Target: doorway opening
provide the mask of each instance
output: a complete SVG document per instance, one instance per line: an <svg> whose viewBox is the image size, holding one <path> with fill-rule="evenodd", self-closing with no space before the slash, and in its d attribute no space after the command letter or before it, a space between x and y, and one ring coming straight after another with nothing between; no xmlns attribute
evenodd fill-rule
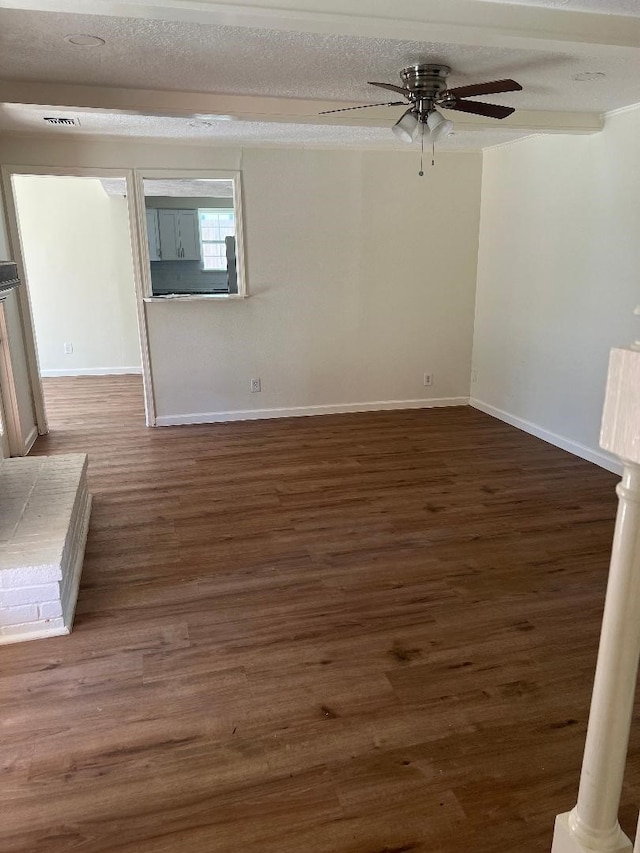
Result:
<svg viewBox="0 0 640 853"><path fill-rule="evenodd" d="M140 337L126 176L101 177L13 173L11 182L24 271L34 329L39 374L41 379L48 425L52 431L91 427L93 418L119 419L117 402L123 391L138 404L140 426L145 426L145 414ZM103 403L110 398L114 400L113 409Z"/></svg>

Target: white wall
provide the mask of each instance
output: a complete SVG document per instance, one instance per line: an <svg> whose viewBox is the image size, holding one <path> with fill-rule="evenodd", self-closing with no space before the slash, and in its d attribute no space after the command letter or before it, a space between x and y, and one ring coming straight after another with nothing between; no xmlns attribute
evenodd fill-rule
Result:
<svg viewBox="0 0 640 853"><path fill-rule="evenodd" d="M140 352L128 217L127 201L122 197L107 195L98 179L84 178L19 175L14 177L13 182L36 335L40 368L43 376L97 372L125 372L140 370ZM73 354L64 354L64 342L73 344Z"/></svg>
<svg viewBox="0 0 640 853"><path fill-rule="evenodd" d="M640 300L638 273L640 266L640 110L612 116L601 134L582 137L543 136L484 153L478 282L473 365L477 379L470 391L482 408L615 470L617 465L597 447L610 347L627 345L638 336L638 321L631 313Z"/></svg>
<svg viewBox="0 0 640 853"><path fill-rule="evenodd" d="M480 179L480 157L459 155L438 160L438 168L422 179L417 176L418 160L405 154L257 149L244 151L243 169L249 300L210 305L166 303L150 305L149 316L158 412L160 416L245 412L249 410L336 407L391 401L467 397L476 263ZM262 393L250 394L250 377L262 379ZM434 372L433 388L423 387L424 371Z"/></svg>
<svg viewBox="0 0 640 853"><path fill-rule="evenodd" d="M480 199L481 157L477 154L439 154L436 166L419 179L417 153L274 149L225 149L206 146L126 142L62 141L4 137L0 142L0 162L39 165L128 168L232 169L242 167L246 214L249 299L243 301L147 304L155 399L159 416L167 420L251 410L322 406L339 408L382 401L468 398ZM250 394L249 379L260 376L264 391ZM433 388L422 386L425 370L434 374Z"/></svg>
<svg viewBox="0 0 640 853"><path fill-rule="evenodd" d="M442 156L423 180L417 176L417 158L391 153L254 149L243 152L243 170L249 299L241 302L152 304L148 311L158 414L163 417L245 412L249 410L336 407L390 401L412 401L427 398L466 398L468 394L479 211L480 157L471 155ZM262 393L250 394L250 378L262 379ZM424 371L434 372L433 388L423 387Z"/></svg>

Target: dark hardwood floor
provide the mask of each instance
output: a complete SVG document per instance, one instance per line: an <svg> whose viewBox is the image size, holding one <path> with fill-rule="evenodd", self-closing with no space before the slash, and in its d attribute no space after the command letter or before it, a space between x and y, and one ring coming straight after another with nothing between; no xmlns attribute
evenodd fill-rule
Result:
<svg viewBox="0 0 640 853"><path fill-rule="evenodd" d="M0 849L5 853L175 853L459 853L540 853L549 849L554 816L575 804L616 505L615 476L469 408L359 414L146 430L138 377L45 380L51 434L38 440L34 454L88 451L94 506L73 635L0 648L3 762L0 798ZM635 726L622 817L626 830L632 833L640 794L640 726Z"/></svg>

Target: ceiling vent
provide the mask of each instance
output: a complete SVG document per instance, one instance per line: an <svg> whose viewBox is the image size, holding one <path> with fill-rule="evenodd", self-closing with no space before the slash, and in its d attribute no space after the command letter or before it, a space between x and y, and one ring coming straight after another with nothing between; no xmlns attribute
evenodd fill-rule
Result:
<svg viewBox="0 0 640 853"><path fill-rule="evenodd" d="M79 119L71 117L44 117L44 121L49 124L59 126L79 126L80 124Z"/></svg>

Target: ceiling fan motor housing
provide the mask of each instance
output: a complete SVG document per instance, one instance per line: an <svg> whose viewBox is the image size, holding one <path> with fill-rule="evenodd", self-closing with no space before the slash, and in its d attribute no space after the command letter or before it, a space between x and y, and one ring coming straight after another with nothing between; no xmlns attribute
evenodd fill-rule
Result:
<svg viewBox="0 0 640 853"><path fill-rule="evenodd" d="M417 99L427 99L434 100L438 94L446 89L446 81L451 69L447 65L433 64L417 64L406 67L400 74L404 87Z"/></svg>

